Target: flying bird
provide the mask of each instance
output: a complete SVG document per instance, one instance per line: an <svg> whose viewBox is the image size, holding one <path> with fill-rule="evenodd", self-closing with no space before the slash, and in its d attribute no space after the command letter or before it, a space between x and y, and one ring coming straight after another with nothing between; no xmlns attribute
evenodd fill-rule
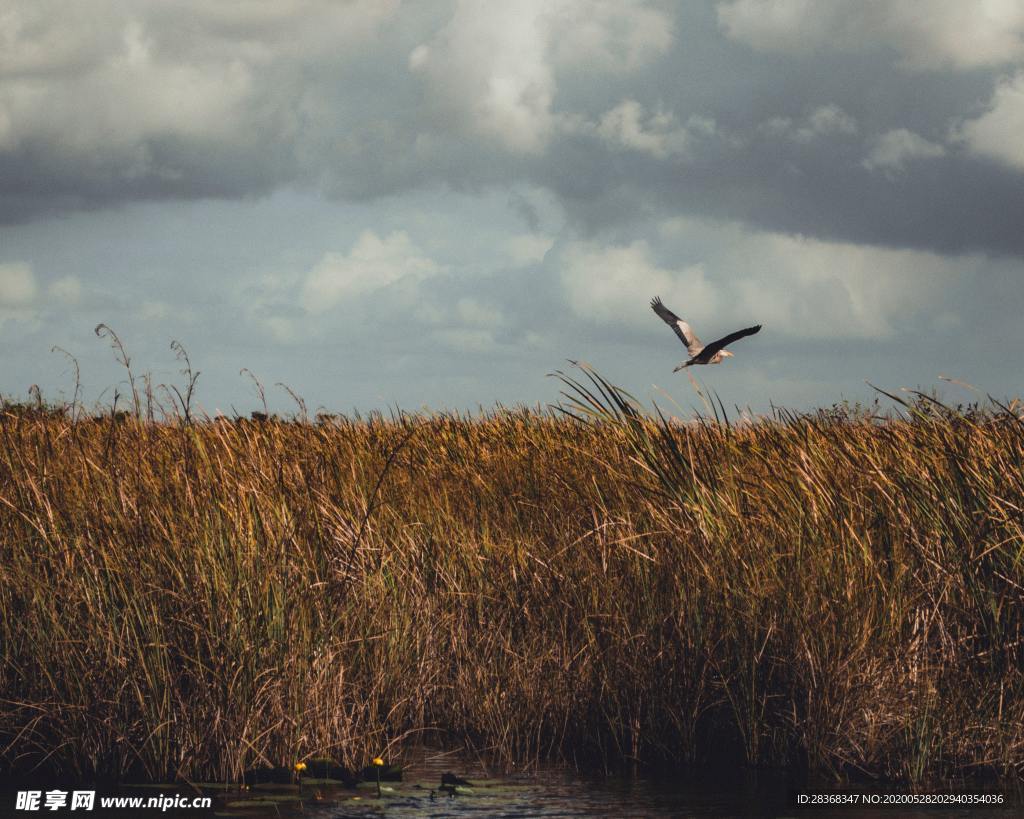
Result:
<svg viewBox="0 0 1024 819"><path fill-rule="evenodd" d="M674 368L674 372L693 365L719 364L725 357L733 357L733 353L723 348L729 344L743 337L755 334L761 330L761 324L731 333L705 346L694 333L688 323L676 315L663 304L658 296L651 300L651 307L663 321L669 325L687 348L690 358Z"/></svg>

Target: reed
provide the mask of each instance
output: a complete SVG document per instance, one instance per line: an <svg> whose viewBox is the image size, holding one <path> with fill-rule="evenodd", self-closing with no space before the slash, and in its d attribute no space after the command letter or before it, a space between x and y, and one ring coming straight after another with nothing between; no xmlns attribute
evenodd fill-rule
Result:
<svg viewBox="0 0 1024 819"><path fill-rule="evenodd" d="M793 764L838 777L855 772L918 782L985 771L1008 777L1024 774L1024 422L1017 404L951 408L920 394L886 418L836 408L809 414L783 412L740 425L719 414L686 423L649 412L585 368L565 381L564 412L502 409L472 417L455 414L248 420L199 418L191 408L153 421L133 386L133 411L91 417L73 410L7 405L0 415L0 764L12 773L45 767L70 776L237 781L245 768L329 755L355 767L420 741L467 745L521 763L544 757L606 767L623 762Z"/></svg>

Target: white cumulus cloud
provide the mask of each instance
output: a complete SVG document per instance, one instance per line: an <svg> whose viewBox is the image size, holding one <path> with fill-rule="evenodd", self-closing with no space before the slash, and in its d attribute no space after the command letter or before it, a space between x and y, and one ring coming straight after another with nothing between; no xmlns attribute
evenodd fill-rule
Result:
<svg viewBox="0 0 1024 819"><path fill-rule="evenodd" d="M760 130L770 136L786 138L802 144L806 144L828 135L854 135L858 130L856 121L840 107L834 104L817 106L799 121L789 117L774 117L761 124Z"/></svg>
<svg viewBox="0 0 1024 819"><path fill-rule="evenodd" d="M461 321L466 324L484 327L496 327L503 323L502 313L493 305L471 297L462 297L456 304L456 314Z"/></svg>
<svg viewBox="0 0 1024 819"><path fill-rule="evenodd" d="M560 123L552 108L557 92L557 70L584 67L588 70L631 71L666 50L671 41L671 19L663 12L642 2L587 2L583 0L527 0L514 4L487 4L462 0L447 25L431 41L417 45L409 55L409 69L425 78L433 105L441 115L457 118L465 129L490 138L512 153L534 154L543 150Z"/></svg>
<svg viewBox="0 0 1024 819"><path fill-rule="evenodd" d="M723 265L738 272L734 285L737 297L734 308L738 315L753 316L782 335L817 338L886 338L897 332L901 324L928 315L943 298L943 293L965 268L964 260L926 252L827 241L776 233L755 233L740 242L726 254Z"/></svg>
<svg viewBox="0 0 1024 819"><path fill-rule="evenodd" d="M869 170L880 170L890 174L903 171L907 163L914 160L935 158L945 155L946 151L942 145L931 142L917 134L904 128L887 131L875 139L870 151L861 164Z"/></svg>
<svg viewBox="0 0 1024 819"><path fill-rule="evenodd" d="M637 151L661 159L687 153L692 138L686 127L681 126L674 115L661 109L648 114L642 105L634 100L628 99L603 114L595 129L598 136L611 145L620 149Z"/></svg>
<svg viewBox="0 0 1024 819"><path fill-rule="evenodd" d="M309 130L315 130L323 88L297 78L296 69L303 65L322 64L357 50L398 8L394 0L358 0L344 4L318 0L244 1L216 4L187 0L180 2L99 0L68 5L50 0L7 0L0 9L0 161L5 153L43 154L38 168L67 184L75 181L105 191L119 184L191 187L250 187L253 165L221 168L223 179L212 178L216 156L261 155L263 179L292 172L290 163L302 162Z"/></svg>
<svg viewBox="0 0 1024 819"><path fill-rule="evenodd" d="M0 304L11 307L24 306L32 303L35 297L37 288L34 274L30 265L20 262L0 264Z"/></svg>
<svg viewBox="0 0 1024 819"><path fill-rule="evenodd" d="M395 231L382 238L371 229L362 233L348 254L328 252L306 277L302 292L302 302L306 309L314 313L326 311L347 299L360 296L400 282L414 285L426 278L441 272L443 268L419 249L404 231Z"/></svg>
<svg viewBox="0 0 1024 819"><path fill-rule="evenodd" d="M37 302L37 285L35 275L31 265L23 262L12 262L8 263L0 263L0 328L7 320L24 321L32 321L38 317Z"/></svg>
<svg viewBox="0 0 1024 819"><path fill-rule="evenodd" d="M899 54L903 65L916 70L950 67L965 69L1011 63L1024 59L1024 5L1016 0L896 0L885 2L869 0L726 0L717 6L719 23L726 35L759 50L789 53L810 53L835 49L854 52L886 46Z"/></svg>
<svg viewBox="0 0 1024 819"><path fill-rule="evenodd" d="M668 303L685 302L691 310L709 313L714 310L717 302L715 288L706 280L704 270L699 264L679 269L660 267L653 258L649 244L643 240L636 240L630 244L606 246L590 242L572 242L567 245L560 258L562 284L570 306L574 313L592 320L633 325L641 314L625 306L639 304L637 300L659 295Z"/></svg>
<svg viewBox="0 0 1024 819"><path fill-rule="evenodd" d="M796 338L890 338L908 327L931 322L949 302L949 294L965 277L976 277L987 261L982 255L947 256L926 251L824 240L795 234L751 230L739 224L684 218L663 221L658 230L669 246L693 247L697 261L720 296L715 314L702 311L699 295L696 309L689 308L686 291L680 293L679 306L687 311L696 331L705 338L714 332L702 333L708 316L722 329L757 321L774 334Z"/></svg>
<svg viewBox="0 0 1024 819"><path fill-rule="evenodd" d="M80 280L77 276L69 275L58 279L52 282L48 287L47 292L51 297L67 303L76 303L80 300L82 291L82 285Z"/></svg>
<svg viewBox="0 0 1024 819"><path fill-rule="evenodd" d="M962 142L970 153L994 159L1016 169L1024 169L1024 79L1024 70L1011 78L1004 79L997 85L986 112L979 117L961 122L953 130L953 139Z"/></svg>
<svg viewBox="0 0 1024 819"><path fill-rule="evenodd" d="M506 255L514 267L523 267L540 262L554 244L554 238L548 235L533 233L524 233L511 236L505 240L503 246Z"/></svg>

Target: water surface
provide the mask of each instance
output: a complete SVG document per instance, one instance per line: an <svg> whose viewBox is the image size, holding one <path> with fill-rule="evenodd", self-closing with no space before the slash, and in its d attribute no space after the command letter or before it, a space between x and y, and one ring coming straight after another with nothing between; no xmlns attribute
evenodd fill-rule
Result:
<svg viewBox="0 0 1024 819"><path fill-rule="evenodd" d="M824 807L798 805L797 793L875 794L908 794L906 788L796 784L785 772L738 769L731 774L720 771L679 776L585 777L560 768L548 767L526 774L500 775L452 754L426 754L406 770L403 783L383 783L379 799L373 784L364 784L355 790L306 784L292 792L289 802L244 809L244 800L230 800L234 806L222 814L240 816L301 814L319 819L351 817L534 817L624 817L839 816L854 819L879 817L976 816L980 812L993 819L1021 815L1014 807L1022 803L1006 791L1004 806L983 808L916 808L911 805ZM473 783L450 796L440 790L441 774L449 771ZM1001 793L998 787L963 786L950 790L955 793ZM253 789L251 796L259 799L259 789Z"/></svg>
<svg viewBox="0 0 1024 819"><path fill-rule="evenodd" d="M962 785L945 792L1004 794L1004 805L993 807L916 807L905 804L837 807L800 805L797 794L827 793L881 797L909 793L904 787L796 784L785 772L741 769L670 776L586 777L559 767L544 767L528 773L502 774L481 762L451 753L423 752L406 768L402 782L382 782L379 796L375 783L361 783L356 789L320 780L306 780L300 785L260 785L247 789L226 786L203 788L203 793L213 798L213 809L165 810L153 809L102 811L98 804L90 815L139 816L310 817L317 819L372 817L601 817L841 816L850 819L881 817L974 816L1005 817L1021 815L1018 806L1024 805L1019 792L993 785ZM186 784L127 786L119 791L97 789L97 795L196 795ZM450 772L470 782L450 795L441 788L442 774ZM29 816L33 813L14 811L13 795L0 806L0 816ZM38 811L50 816L70 813L67 807L57 811Z"/></svg>

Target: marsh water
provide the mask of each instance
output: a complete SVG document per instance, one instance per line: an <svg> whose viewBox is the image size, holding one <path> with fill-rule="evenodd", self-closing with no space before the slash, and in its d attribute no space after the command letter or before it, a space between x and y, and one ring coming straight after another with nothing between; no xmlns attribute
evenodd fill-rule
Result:
<svg viewBox="0 0 1024 819"><path fill-rule="evenodd" d="M237 788L204 790L214 799L210 810L119 809L108 814L122 816L315 817L319 819L340 819L347 817L678 817L770 816L910 817L984 815L990 817L1019 816L1020 798L994 787L967 787L945 792L1005 794L1003 805L984 807L916 807L906 804L866 806L809 806L798 803L798 793L869 794L907 794L906 790L880 787L840 788L795 786L782 772L737 770L732 777L721 771L671 778L617 777L587 778L554 767L520 775L490 776L480 767L453 764L451 759L440 756L408 768L402 782L382 783L379 796L375 783L365 783L352 790L333 784L305 783L301 786L257 786L240 792ZM440 788L442 774L453 770L472 784L457 787L451 796ZM159 785L125 789L120 793L151 794ZM180 786L164 786L160 793L192 793ZM108 815L98 807L94 815Z"/></svg>
<svg viewBox="0 0 1024 819"><path fill-rule="evenodd" d="M97 788L97 805L91 815L142 816L309 817L337 819L344 817L673 817L768 816L916 817L934 816L959 817L981 814L989 817L1020 816L1021 795L992 785L936 789L940 792L1004 794L1002 805L983 807L915 807L909 804L826 806L800 805L798 794L854 794L879 796L908 793L899 788L797 784L785 772L741 769L691 772L683 776L619 776L587 777L558 767L542 767L527 773L500 774L481 763L450 753L424 753L405 769L402 782L382 782L379 795L376 783L361 783L356 789L321 780L305 780L302 785L258 785L248 788L208 786L202 791L213 799L211 809L100 809L99 796L135 795L149 798L155 793L193 797L196 792L185 785L141 785L103 791ZM440 785L446 772L469 782L448 793ZM0 816L26 816L25 811L14 811L13 795L0 810Z"/></svg>
<svg viewBox="0 0 1024 819"><path fill-rule="evenodd" d="M302 787L302 809L304 816L323 817L449 817L470 816L505 817L672 817L685 816L704 817L758 813L773 815L785 810L790 794L783 778L741 776L730 782L715 778L689 777L684 781L653 780L634 777L586 778L562 769L550 768L523 774L491 775L481 768L438 756L410 767L401 783L383 783L380 798L373 783L364 784L355 790ZM441 774L450 771L472 783L458 788L453 796L440 790ZM231 810L244 811L244 800L233 801Z"/></svg>

